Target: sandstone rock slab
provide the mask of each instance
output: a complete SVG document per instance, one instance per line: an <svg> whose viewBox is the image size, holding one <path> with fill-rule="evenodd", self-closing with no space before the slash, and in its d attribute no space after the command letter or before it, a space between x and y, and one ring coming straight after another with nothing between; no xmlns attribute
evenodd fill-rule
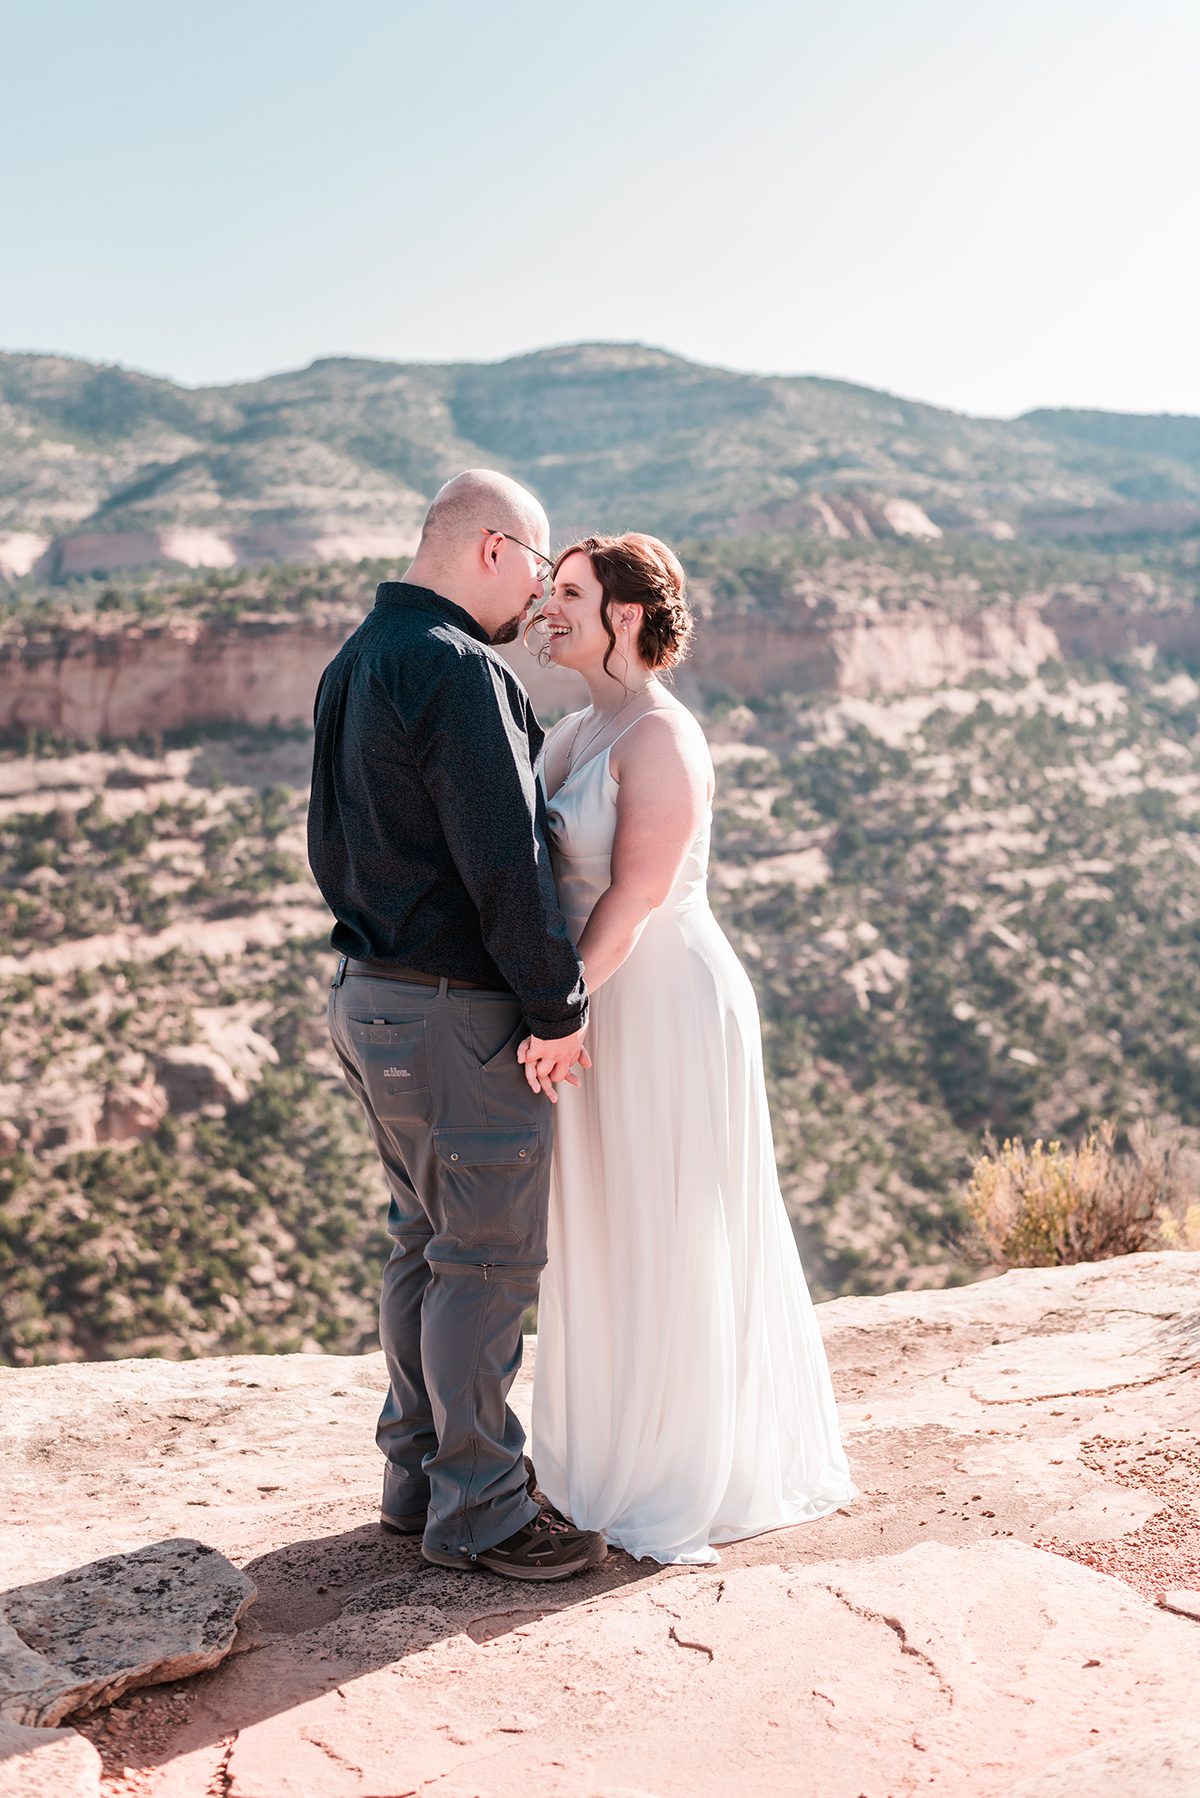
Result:
<svg viewBox="0 0 1200 1798"><path fill-rule="evenodd" d="M1005 1798L1015 1778L1116 1740L1127 1745L1122 1766L1184 1764L1193 1700L1189 1626L1112 1579L1016 1541L953 1547L931 1540L896 1555L667 1575L597 1591L584 1580L548 1614L544 1599L474 1582L479 1617L464 1629L445 1616L473 1590L461 1575L412 1573L359 1596L338 1618L263 1650L258 1664L223 1671L206 1690L205 1704L218 1707L212 1733L238 1731L227 1762L230 1798L354 1798L435 1788L449 1798L567 1798L642 1791L658 1798L726 1798L729 1792L838 1798L926 1793L941 1798ZM1167 1746L1134 1740L1149 1716L1161 1720ZM1090 1788L1136 1798L1117 1780ZM413 1605L423 1587L443 1612ZM1082 1798L1083 1787L1063 1786L1060 1798Z"/></svg>
<svg viewBox="0 0 1200 1798"><path fill-rule="evenodd" d="M1144 1325L1120 1338L1112 1329L1076 1330L1057 1336L1031 1337L986 1348L950 1376L952 1384L965 1383L979 1402L997 1404L1066 1397L1086 1392L1104 1394L1126 1391L1162 1376L1165 1358L1162 1346L1153 1339L1155 1333Z"/></svg>
<svg viewBox="0 0 1200 1798"><path fill-rule="evenodd" d="M70 1714L111 1701L129 1689L181 1677L216 1666L232 1647L238 1621L257 1595L253 1581L212 1548L192 1539L173 1539L123 1555L110 1556L62 1575L0 1594L0 1719L24 1725L54 1725Z"/></svg>
<svg viewBox="0 0 1200 1798"><path fill-rule="evenodd" d="M34 1728L0 1720L0 1798L100 1798L101 1759L95 1748L73 1729Z"/></svg>
<svg viewBox="0 0 1200 1798"><path fill-rule="evenodd" d="M6 1453L0 1460L0 1508L16 1525L0 1535L0 1586L52 1575L82 1560L174 1534L192 1506L207 1538L257 1581L256 1636L203 1680L143 1691L79 1728L103 1743L107 1763L136 1769L117 1789L144 1798L380 1798L435 1779L438 1798L704 1798L882 1797L1009 1798L1015 1781L1075 1777L1074 1757L1098 1772L1093 1790L1117 1798L1162 1747L1139 1734L1158 1727L1171 1751L1191 1718L1198 1623L1158 1602L1197 1588L1200 1560L1196 1293L1200 1254L1156 1252L1090 1266L1018 1271L969 1288L839 1300L818 1308L860 1500L829 1519L723 1548L719 1570L657 1569L614 1553L595 1575L530 1592L424 1564L418 1543L381 1534L375 1423L387 1378L382 1356L285 1355L0 1369ZM511 1400L528 1422L532 1342ZM1105 1747L1119 1773L1103 1778Z"/></svg>
<svg viewBox="0 0 1200 1798"><path fill-rule="evenodd" d="M1200 1790L1200 1724L1183 1725L1172 1728L1145 1728L1070 1757L1011 1787L1005 1798L1097 1798L1097 1794L1108 1794L1112 1798L1194 1798Z"/></svg>

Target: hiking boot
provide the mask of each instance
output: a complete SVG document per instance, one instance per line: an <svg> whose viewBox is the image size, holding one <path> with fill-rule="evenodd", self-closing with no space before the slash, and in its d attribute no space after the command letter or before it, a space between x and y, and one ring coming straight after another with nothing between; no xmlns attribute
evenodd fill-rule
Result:
<svg viewBox="0 0 1200 1798"><path fill-rule="evenodd" d="M380 1509L379 1519L381 1527L388 1532L403 1535L423 1535L427 1520L427 1512L423 1511L405 1515L392 1514Z"/></svg>
<svg viewBox="0 0 1200 1798"><path fill-rule="evenodd" d="M606 1557L606 1545L600 1533L577 1530L547 1507L530 1522L501 1543L473 1554L466 1550L457 1551L422 1545L422 1554L429 1562L462 1570L479 1567L513 1579L544 1582L559 1581L598 1566Z"/></svg>
<svg viewBox="0 0 1200 1798"><path fill-rule="evenodd" d="M389 1513L381 1508L379 1518L381 1528L388 1532L403 1535L422 1535L427 1523L427 1511L399 1514ZM541 1504L546 1504L544 1496L537 1488L535 1471L530 1457L526 1454L523 1459L527 1477L526 1487L530 1495Z"/></svg>

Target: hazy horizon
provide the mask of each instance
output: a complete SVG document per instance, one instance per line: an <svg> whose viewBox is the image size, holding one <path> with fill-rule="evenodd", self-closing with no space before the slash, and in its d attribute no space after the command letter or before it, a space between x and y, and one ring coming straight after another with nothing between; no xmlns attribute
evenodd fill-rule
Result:
<svg viewBox="0 0 1200 1798"><path fill-rule="evenodd" d="M708 366L847 381L979 417L1010 418L1037 407L1200 415L1194 312L1200 254L1191 225L1200 141L1193 72L1200 63L1200 11L1171 0L1015 0L965 9L949 1L744 1L735 14L716 0L612 0L603 14L531 0L499 24L480 0L446 11L350 0L335 12L314 0L213 0L202 12L120 0L102 11L66 0L8 20L9 66L39 77L11 82L0 122L0 152L20 174L0 202L7 271L0 297L0 342L161 373L188 386L225 385L308 364L314 353L416 363L497 362L547 346L593 341L649 343Z"/></svg>

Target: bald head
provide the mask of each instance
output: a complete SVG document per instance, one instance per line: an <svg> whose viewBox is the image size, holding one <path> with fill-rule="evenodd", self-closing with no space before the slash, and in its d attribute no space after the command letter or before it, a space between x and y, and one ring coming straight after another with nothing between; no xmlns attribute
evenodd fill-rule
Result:
<svg viewBox="0 0 1200 1798"><path fill-rule="evenodd" d="M534 495L509 477L495 470L472 469L455 476L437 492L426 515L418 549L405 579L430 588L470 612L496 642L512 642L531 606L540 600L543 571L548 567L549 525L544 509Z"/></svg>
<svg viewBox="0 0 1200 1798"><path fill-rule="evenodd" d="M548 524L545 512L536 498L516 481L496 470L474 469L463 472L444 484L430 505L422 530L420 550L429 549L440 555L474 543L484 530L508 534L540 548L547 548Z"/></svg>

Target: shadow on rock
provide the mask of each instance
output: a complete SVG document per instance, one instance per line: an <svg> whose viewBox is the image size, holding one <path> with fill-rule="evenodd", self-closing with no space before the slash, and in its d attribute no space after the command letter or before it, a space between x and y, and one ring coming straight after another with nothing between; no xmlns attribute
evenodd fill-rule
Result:
<svg viewBox="0 0 1200 1798"><path fill-rule="evenodd" d="M124 1744L125 1765L157 1766L295 1708L373 1670L400 1662L440 1641L461 1635L483 1646L547 1616L591 1604L608 1593L663 1574L662 1567L612 1551L600 1569L557 1583L518 1582L480 1571L457 1572L432 1566L421 1558L419 1541L389 1536L372 1525L333 1535L298 1541L251 1561L244 1571L258 1586L259 1600L230 1659L223 1666L174 1690L189 1701L187 1719L167 1743Z"/></svg>
<svg viewBox="0 0 1200 1798"><path fill-rule="evenodd" d="M1189 1357L1191 1364L1178 1370L1185 1372L1193 1371L1200 1362L1200 1307L1165 1322L1158 1334L1159 1340L1173 1357Z"/></svg>

